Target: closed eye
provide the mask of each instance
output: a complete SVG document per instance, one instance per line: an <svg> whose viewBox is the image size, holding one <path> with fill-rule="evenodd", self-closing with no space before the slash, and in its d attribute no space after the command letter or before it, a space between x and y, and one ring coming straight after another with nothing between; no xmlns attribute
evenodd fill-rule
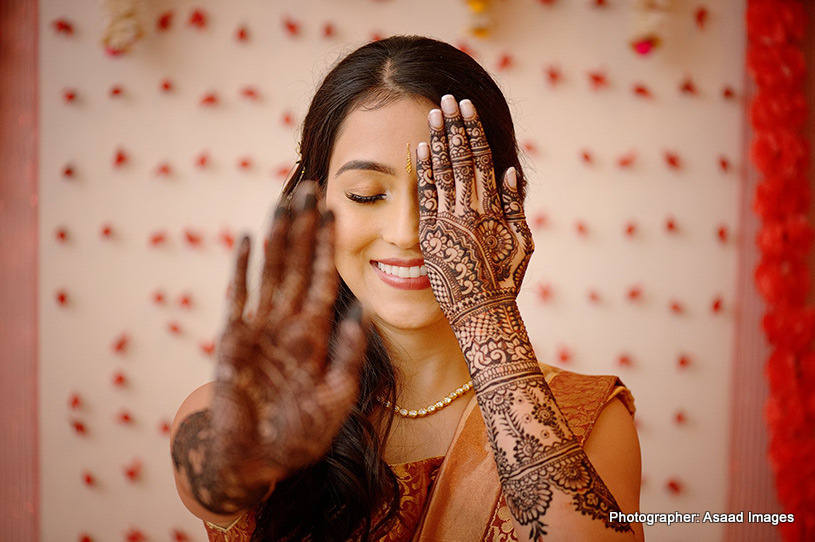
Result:
<svg viewBox="0 0 815 542"><path fill-rule="evenodd" d="M363 195L353 193L349 192L346 192L345 195L348 199L356 203L365 204L369 204L374 203L385 198L385 194Z"/></svg>

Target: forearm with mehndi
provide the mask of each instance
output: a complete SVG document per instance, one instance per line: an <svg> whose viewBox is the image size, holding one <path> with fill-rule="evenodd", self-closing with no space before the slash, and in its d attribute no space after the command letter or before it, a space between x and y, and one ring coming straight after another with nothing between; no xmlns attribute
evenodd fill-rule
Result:
<svg viewBox="0 0 815 542"><path fill-rule="evenodd" d="M595 470L561 412L537 362L518 309L514 302L499 302L459 322L454 328L469 366L507 503L516 521L531 529L530 538L536 540L546 534L545 518L556 490L568 495L575 509L582 514L603 522L606 527L622 532L634 532L627 523L609 523L609 512L621 509Z"/></svg>

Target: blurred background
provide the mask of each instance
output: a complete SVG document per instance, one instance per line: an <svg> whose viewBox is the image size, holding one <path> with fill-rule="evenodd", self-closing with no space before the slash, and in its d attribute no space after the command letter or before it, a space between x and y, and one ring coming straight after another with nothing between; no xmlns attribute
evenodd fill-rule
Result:
<svg viewBox="0 0 815 542"><path fill-rule="evenodd" d="M3 338L3 540L186 540L205 541L203 529L178 501L172 479L167 426L187 393L211 378L235 241L245 232L261 240L272 207L295 160L300 124L320 78L344 55L368 41L395 34L422 34L445 40L468 52L493 74L511 103L530 187L526 208L537 246L519 301L540 360L577 372L619 375L635 396L643 459L642 512L781 512L767 462L763 407L767 392L762 370L769 352L759 325L762 304L753 284L755 218L750 210L757 176L747 160L749 79L745 69L745 1L385 0L95 1L41 0L3 3L3 160L2 184ZM648 540L780 540L773 526L690 525L645 527Z"/></svg>

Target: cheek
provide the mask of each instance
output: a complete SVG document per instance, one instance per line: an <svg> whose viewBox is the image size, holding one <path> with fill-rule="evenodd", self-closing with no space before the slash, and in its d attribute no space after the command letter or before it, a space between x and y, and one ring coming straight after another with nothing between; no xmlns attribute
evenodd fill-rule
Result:
<svg viewBox="0 0 815 542"><path fill-rule="evenodd" d="M368 262L365 252L366 247L370 244L372 234L370 224L346 209L335 209L336 222L335 237L335 254L334 259L336 268L345 279L353 277L343 275L359 273Z"/></svg>

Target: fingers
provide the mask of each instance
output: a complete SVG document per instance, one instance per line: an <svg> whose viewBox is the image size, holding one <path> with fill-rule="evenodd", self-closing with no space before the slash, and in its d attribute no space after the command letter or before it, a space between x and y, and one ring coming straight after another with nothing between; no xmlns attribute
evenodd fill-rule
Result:
<svg viewBox="0 0 815 542"><path fill-rule="evenodd" d="M475 170L475 179L476 209L484 214L498 215L501 211L501 204L498 196L492 154L482 125L475 108L470 100L466 99L460 102L460 108L472 155L472 160Z"/></svg>
<svg viewBox="0 0 815 542"><path fill-rule="evenodd" d="M449 160L452 168L455 188L455 214L461 216L472 211L475 186L475 171L472 154L466 128L459 109L454 97L448 94L442 97L441 106L444 118L444 125L448 146Z"/></svg>
<svg viewBox="0 0 815 542"><path fill-rule="evenodd" d="M250 239L246 236L244 236L239 246L234 273L232 285L230 289L229 312L229 323L238 321L242 318L247 298L247 272L250 249Z"/></svg>
<svg viewBox="0 0 815 542"><path fill-rule="evenodd" d="M502 200L503 212L506 218L511 221L516 220L525 220L523 202L518 188L517 173L514 167L509 167L504 175L502 189Z"/></svg>
<svg viewBox="0 0 815 542"><path fill-rule="evenodd" d="M279 301L273 299L272 303L280 312L281 318L299 312L305 300L306 291L311 278L315 249L319 214L317 207L316 182L306 181L299 186L294 195L294 205L296 210L292 219L284 255L285 261L283 273L283 282L279 291Z"/></svg>
<svg viewBox="0 0 815 542"><path fill-rule="evenodd" d="M334 263L334 245L335 219L333 211L329 210L321 216L321 224L316 235L316 246L314 258L313 271L304 306L304 311L310 314L319 325L325 324L325 331L327 335L330 320L338 290L339 279Z"/></svg>
<svg viewBox="0 0 815 542"><path fill-rule="evenodd" d="M337 408L350 407L357 396L360 370L364 361L367 339L366 331L367 325L363 321L361 306L357 303L351 309L348 315L339 325L332 363L327 370L322 385L317 389L318 402L324 405Z"/></svg>
<svg viewBox="0 0 815 542"><path fill-rule="evenodd" d="M432 174L438 193L438 213L453 212L455 208L455 192L454 177L448 151L448 144L444 126L444 121L441 111L437 109L432 109L428 116L430 132L430 139Z"/></svg>
<svg viewBox="0 0 815 542"><path fill-rule="evenodd" d="M274 293L278 288L282 279L288 231L290 227L291 218L288 208L284 203L280 203L275 211L266 245L264 266L261 279L260 297L256 320L263 323L272 309L272 304Z"/></svg>
<svg viewBox="0 0 815 542"><path fill-rule="evenodd" d="M417 170L420 220L423 222L434 218L438 209L438 198L436 186L433 177L432 166L430 156L430 150L428 144L424 142L420 142L417 146L416 150L417 158L416 168Z"/></svg>

